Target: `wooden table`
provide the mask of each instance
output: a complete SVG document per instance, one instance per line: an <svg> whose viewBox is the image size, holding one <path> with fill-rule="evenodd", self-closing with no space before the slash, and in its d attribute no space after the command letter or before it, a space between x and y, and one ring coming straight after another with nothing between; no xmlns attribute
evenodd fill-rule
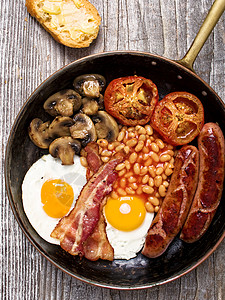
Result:
<svg viewBox="0 0 225 300"><path fill-rule="evenodd" d="M4 177L4 153L11 126L17 114L28 97L39 84L55 71L67 64L79 58L95 53L114 50L139 50L161 55L173 59L179 59L184 55L196 34L213 1L209 0L198 1L194 0L110 0L92 0L102 18L101 28L97 39L88 49L71 49L57 43L27 12L25 5L25 0L2 0L0 5L1 11L1 31L0 42L1 60L0 137L2 143L0 168L1 166L0 203L1 210L0 219L1 246L0 259L0 299L16 299L50 299L54 300L65 299L116 299L189 299L221 300L225 298L225 240L219 247L208 259L192 272L175 281L168 284L150 289L131 291L122 291L106 289L89 285L73 278L65 274L50 263L30 244L20 229L10 208L5 188ZM222 99L225 99L224 71L225 63L225 15L223 15L197 58L195 65L196 73L212 86Z"/></svg>

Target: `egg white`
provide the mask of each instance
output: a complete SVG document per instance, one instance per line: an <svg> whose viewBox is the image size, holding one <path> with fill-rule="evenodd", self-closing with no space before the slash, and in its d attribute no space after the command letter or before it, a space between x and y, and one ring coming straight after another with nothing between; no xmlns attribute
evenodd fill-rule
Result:
<svg viewBox="0 0 225 300"><path fill-rule="evenodd" d="M43 184L46 180L53 179L61 179L68 183L72 187L74 194L74 200L72 206L73 208L76 201L83 187L86 183L86 170L80 163L80 159L78 156L74 156L74 165L62 165L60 160L52 157L49 153L49 155L45 155L33 164L28 171L25 176L22 185L22 197L24 210L32 226L43 239L50 243L59 244L58 240L49 236L60 219L58 218L52 218L47 215L43 209L43 205L41 202L41 189Z"/></svg>
<svg viewBox="0 0 225 300"><path fill-rule="evenodd" d="M151 224L154 216L154 213L150 213L146 212L145 218L143 222L137 229L130 231L122 231L115 228L108 222L105 215L104 215L106 222L106 232L109 242L114 249L114 259L123 259L128 260L137 256L137 254L142 248L144 244L146 235Z"/></svg>

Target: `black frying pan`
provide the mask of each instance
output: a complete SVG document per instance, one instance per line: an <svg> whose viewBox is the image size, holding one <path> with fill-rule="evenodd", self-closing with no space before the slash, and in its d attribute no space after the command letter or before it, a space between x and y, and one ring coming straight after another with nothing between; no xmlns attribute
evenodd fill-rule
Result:
<svg viewBox="0 0 225 300"><path fill-rule="evenodd" d="M25 173L34 162L47 152L36 147L30 140L27 133L28 126L33 118L38 117L45 121L46 117L42 107L44 100L61 89L72 87L72 81L76 76L87 73L98 73L104 75L108 83L114 78L136 74L152 79L158 88L160 99L170 92L177 91L186 91L194 94L202 101L205 111L205 121L218 122L225 134L225 105L215 92L200 78L191 69L194 61L204 42L225 8L225 0L216 0L214 7L211 11L192 46L185 57L179 63L159 56L140 52L115 52L92 55L76 61L56 72L38 87L23 106L12 128L6 151L5 170L7 191L11 206L15 216L21 228L30 241L38 250L44 256L55 265L73 277L98 286L122 289L136 289L150 287L171 281L188 272L197 266L209 256L217 247L225 236L225 192L223 192L221 203L210 227L204 236L194 244L187 244L176 238L163 255L154 259L149 259L140 254L135 258L128 261L116 260L112 262L102 261L93 262L69 255L58 246L47 243L39 236L31 226L23 210L21 195L21 186Z"/></svg>

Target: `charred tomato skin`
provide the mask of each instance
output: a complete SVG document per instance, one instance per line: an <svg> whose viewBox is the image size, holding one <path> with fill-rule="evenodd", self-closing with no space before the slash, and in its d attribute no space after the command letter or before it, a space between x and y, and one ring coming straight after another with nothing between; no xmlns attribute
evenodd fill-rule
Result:
<svg viewBox="0 0 225 300"><path fill-rule="evenodd" d="M129 76L125 77L122 77L112 80L107 87L104 96L104 103L106 111L110 114L117 119L118 122L124 125L131 126L139 125L143 125L149 122L152 116L155 107L158 102L159 97L157 87L152 81L141 76Z"/></svg>
<svg viewBox="0 0 225 300"><path fill-rule="evenodd" d="M181 91L182 92L173 92L167 95L161 100L157 104L150 122L152 126L163 138L167 142L175 146L179 146L187 144L191 142L194 138L198 136L204 124L204 109L202 104L200 100L194 95L190 93Z"/></svg>

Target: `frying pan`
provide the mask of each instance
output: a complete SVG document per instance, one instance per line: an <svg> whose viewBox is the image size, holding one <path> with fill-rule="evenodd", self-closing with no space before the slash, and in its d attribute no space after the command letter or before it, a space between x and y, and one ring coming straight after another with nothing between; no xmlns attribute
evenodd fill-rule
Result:
<svg viewBox="0 0 225 300"><path fill-rule="evenodd" d="M72 87L73 80L76 76L87 73L98 73L104 75L108 83L114 78L136 74L152 79L158 88L160 99L172 91L186 91L194 94L202 101L205 111L205 121L218 122L225 134L225 105L213 89L193 72L193 64L197 55L225 8L225 0L216 0L195 40L184 58L179 61L173 61L159 56L146 53L129 51L103 53L82 58L64 67L52 75L37 88L24 105L16 119L10 134L6 150L5 173L8 196L12 210L20 226L27 237L42 255L59 268L70 275L85 282L103 287L118 289L138 289L156 286L171 281L192 270L207 258L217 247L225 237L225 192L223 192L222 199L216 214L210 227L204 236L198 241L193 244L187 244L176 238L163 255L154 259L149 259L139 253L137 257L128 261L116 260L112 262L100 261L93 262L69 255L58 246L50 244L43 240L31 226L23 210L21 195L21 186L25 173L34 162L47 152L36 147L29 139L27 129L32 119L38 117L45 121L47 117L42 108L43 102L52 94L62 89Z"/></svg>

